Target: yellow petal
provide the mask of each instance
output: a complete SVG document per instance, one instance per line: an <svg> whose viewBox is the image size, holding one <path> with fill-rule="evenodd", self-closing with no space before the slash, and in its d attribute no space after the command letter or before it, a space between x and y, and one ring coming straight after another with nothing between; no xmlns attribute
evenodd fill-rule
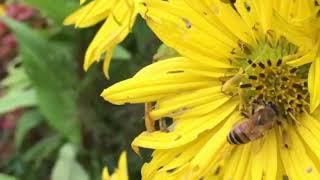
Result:
<svg viewBox="0 0 320 180"><path fill-rule="evenodd" d="M315 15L317 12L317 8L314 2L313 1L297 0L295 1L291 1L291 5L290 3L291 9L291 14L289 14L289 18L292 18L292 22L293 21L297 19L303 19L310 16Z"/></svg>
<svg viewBox="0 0 320 180"><path fill-rule="evenodd" d="M247 165L249 164L248 163L252 152L252 144L250 143L245 145L244 144L244 148L240 159L235 172L233 176L231 176L235 179L241 179L245 174L247 169L251 167ZM226 173L227 175L227 172Z"/></svg>
<svg viewBox="0 0 320 180"><path fill-rule="evenodd" d="M156 71L157 76L158 74L177 73L183 71L191 74L198 75L206 77L218 78L229 75L228 74L228 69L217 68L209 67L205 65L199 63L195 60L186 58L187 57L174 57L176 58L171 58L159 61L150 65L145 67L136 74L135 77L151 75L154 76Z"/></svg>
<svg viewBox="0 0 320 180"><path fill-rule="evenodd" d="M316 160L314 161L319 162L320 158L320 141L318 137L320 136L320 124L319 120L314 118L310 115L308 114L304 114L301 118L301 126L298 126L297 128L299 133L304 141L308 147L312 152L315 156Z"/></svg>
<svg viewBox="0 0 320 180"><path fill-rule="evenodd" d="M107 78L108 79L110 78L109 73L109 68L113 53L114 48L111 47L110 50L109 49L106 53L106 57L104 58L103 65L103 70L104 74Z"/></svg>
<svg viewBox="0 0 320 180"><path fill-rule="evenodd" d="M317 58L311 65L308 77L308 87L310 95L310 111L312 112L319 106L320 102L320 95L319 91L320 87L320 58Z"/></svg>
<svg viewBox="0 0 320 180"><path fill-rule="evenodd" d="M122 152L122 153L119 159L118 166L118 167L111 176L109 174L108 169L106 166L103 170L102 176L102 180L128 180L127 163L127 161L126 152Z"/></svg>
<svg viewBox="0 0 320 180"><path fill-rule="evenodd" d="M225 157L228 157L224 153L224 145L226 145L226 135L233 124L240 119L239 113L235 113L225 121L228 122L220 129L207 131L203 133L195 140L185 145L170 149L162 150L156 150L153 154L153 159L148 163L144 165L142 171L143 179L158 179L160 173L161 177L167 179L197 179L202 176L205 179L219 179L218 177L223 174L223 169L219 166L223 165L221 163L217 163ZM207 168L209 172L199 174L200 172L195 172L196 167L202 163L201 159L206 162L210 162L210 167L208 166ZM206 151L210 151L210 153L205 154ZM215 145L214 140L218 141ZM223 138L219 137L223 135Z"/></svg>
<svg viewBox="0 0 320 180"><path fill-rule="evenodd" d="M129 9L132 8L121 1L121 3L118 3L114 11L115 11L116 15L112 18L108 18L102 26L91 43L88 48L85 56L84 69L87 70L93 62L99 61L103 53L111 53L114 47L118 44L123 41L130 31L134 21L136 17L136 13L135 9Z"/></svg>
<svg viewBox="0 0 320 180"><path fill-rule="evenodd" d="M259 6L257 5L257 1L253 0L238 0L235 2L235 6L242 19L243 19L249 28L251 28L250 34L256 38L256 39L261 40L264 36L260 20L261 20L260 15Z"/></svg>
<svg viewBox="0 0 320 180"><path fill-rule="evenodd" d="M115 0L96 0L87 4L72 14L64 20L64 25L68 25L75 24L76 27L78 27L82 28L92 26L105 19L109 16L112 9L112 5L113 7L115 3Z"/></svg>
<svg viewBox="0 0 320 180"><path fill-rule="evenodd" d="M202 17L204 18L214 27L218 29L221 34L229 36L229 38L233 38L234 42L236 42L240 40L249 44L253 43L253 38L254 37L250 36L251 31L251 27L247 26L247 25L235 10L230 5L219 0L209 0L205 1L191 0L186 0L190 7L194 9L202 15L205 11L206 15Z"/></svg>
<svg viewBox="0 0 320 180"><path fill-rule="evenodd" d="M119 160L118 164L118 168L115 171L111 176L110 180L128 180L127 163L127 161L126 152L123 152L120 157Z"/></svg>
<svg viewBox="0 0 320 180"><path fill-rule="evenodd" d="M289 179L295 180L306 179L319 179L320 177L319 171L310 157L309 157L305 147L300 138L297 134L292 128L288 128L287 131L288 135L290 138L291 142L289 148L286 148L282 146L280 146L280 153L281 159ZM281 139L278 140L281 142Z"/></svg>
<svg viewBox="0 0 320 180"><path fill-rule="evenodd" d="M102 180L110 180L110 176L108 170L108 169L106 166L103 170L102 176Z"/></svg>
<svg viewBox="0 0 320 180"><path fill-rule="evenodd" d="M123 81L112 86L108 88L103 91L102 96L107 100L115 104L134 103L154 102L165 96L171 95L178 94L199 89L202 89L210 87L215 86L220 83L217 78L207 77L202 74L197 74L193 72L188 71L188 69L184 69L185 66L175 70L178 66L174 66L175 62L179 61L179 58L168 59L168 61L173 61L172 68L169 68L165 71L161 71L154 73L156 69L161 69L167 67L168 64L161 61L153 64L142 69L137 75L130 79ZM150 74L151 71L154 74ZM197 65L194 66L197 68Z"/></svg>
<svg viewBox="0 0 320 180"><path fill-rule="evenodd" d="M261 0L256 0L258 1L254 1L257 7L258 10L259 8L259 17L261 24L263 32L265 33L272 28L272 19L274 3L273 0L267 0L269 1Z"/></svg>
<svg viewBox="0 0 320 180"><path fill-rule="evenodd" d="M313 48L315 49L308 51L310 52L304 53L303 54L303 55L296 58L293 58L289 60L288 59L286 63L289 65L296 66L296 67L313 62L315 58L316 54L316 49L318 48ZM285 61L285 58L284 59Z"/></svg>
<svg viewBox="0 0 320 180"><path fill-rule="evenodd" d="M203 133L195 140L185 145L175 148L163 150L155 150L152 156L153 158L151 162L147 163L143 166L142 171L143 179L153 179L161 173L170 172L169 174L166 174L166 178L173 177L177 176L178 171L185 171L185 169L188 169L188 162L197 154L199 150L216 131L211 131L209 132Z"/></svg>
<svg viewBox="0 0 320 180"><path fill-rule="evenodd" d="M145 18L148 24L161 40L178 51L182 55L190 58L202 63L213 67L232 68L232 66L229 61L227 61L225 57L230 57L232 51L236 45L236 42L232 42L229 38L208 23L197 13L185 5L181 7L176 6L172 3L167 1L161 1L151 0L145 2L147 8Z"/></svg>
<svg viewBox="0 0 320 180"><path fill-rule="evenodd" d="M290 42L302 47L306 49L312 49L316 42L316 36L315 32L318 29L314 28L309 28L313 26L312 22L299 22L303 24L302 25L298 25L300 24L298 23L290 23L284 19L280 14L274 13L273 24L276 30L282 35L287 38Z"/></svg>
<svg viewBox="0 0 320 180"><path fill-rule="evenodd" d="M158 100L163 97L181 92L210 87L210 86L214 86L217 84L216 81L204 80L201 78L196 78L185 75L179 75L181 76L172 77L168 76L160 77L152 79L148 79L134 78L123 81L114 85L103 91L102 95L104 99L114 104L118 104L119 105L127 103L136 103L153 102ZM172 81L176 80L176 82Z"/></svg>
<svg viewBox="0 0 320 180"><path fill-rule="evenodd" d="M163 98L158 101L155 108L150 114L151 117L156 120L162 117L172 117L183 114L183 113L195 108L198 106L210 103L214 101L217 103L217 99L223 99L224 94L222 93L221 92L221 86L215 86L215 87L197 90L192 92L183 93ZM221 101L222 103L226 102L229 98L230 97L228 97L224 98L225 101ZM223 104L221 104L216 107L218 107ZM210 106L213 108L214 110L214 106Z"/></svg>
<svg viewBox="0 0 320 180"><path fill-rule="evenodd" d="M189 109L182 114L180 114L176 117L183 119L181 118L189 119L199 117L201 117L211 112L212 110L213 109L219 107L225 103L229 100L229 97L228 97L224 95L220 96L216 96L216 100L209 103L203 104L190 109Z"/></svg>
<svg viewBox="0 0 320 180"><path fill-rule="evenodd" d="M318 107L312 114L312 116L316 118L316 119L320 119L320 107Z"/></svg>
<svg viewBox="0 0 320 180"><path fill-rule="evenodd" d="M137 147L141 147L155 149L167 149L181 146L192 141L198 137L202 132L215 128L218 124L228 119L227 117L233 112L238 104L236 100L231 100L217 109L213 109L210 113L202 117L185 119L174 120L174 131L169 133L161 132L152 132L154 133L145 132L141 134L133 141L132 146Z"/></svg>
<svg viewBox="0 0 320 180"><path fill-rule="evenodd" d="M254 142L253 145L257 147L253 147L252 155L251 176L253 180L259 180L263 179L270 180L276 179L278 166L277 163L278 158L277 154L277 142L276 137L275 130L273 130L266 134L266 135L264 139Z"/></svg>
<svg viewBox="0 0 320 180"><path fill-rule="evenodd" d="M108 71L109 65L114 47L123 41L130 31L135 21L138 11L136 7L135 1L131 0L94 0L83 7L65 19L64 24L66 25L75 24L76 27L86 27L94 25L103 20L106 20L90 44L85 55L84 66L85 71L95 62L99 61L105 53L105 60L103 70L108 78Z"/></svg>
<svg viewBox="0 0 320 180"><path fill-rule="evenodd" d="M235 123L241 119L241 116L237 113L239 112L234 112L230 117L226 119L226 123L218 130L216 134L211 137L208 141L201 149L199 152L191 162L191 167L193 171L194 176L199 177L208 174L217 167L219 158L223 158L225 156L224 152L225 148L224 148L227 144L226 138L230 130ZM228 174L227 169L224 173Z"/></svg>
<svg viewBox="0 0 320 180"><path fill-rule="evenodd" d="M233 175L235 174L242 155L245 147L244 146L240 146L234 149L234 150L228 159L225 166L224 175L223 180L235 179Z"/></svg>

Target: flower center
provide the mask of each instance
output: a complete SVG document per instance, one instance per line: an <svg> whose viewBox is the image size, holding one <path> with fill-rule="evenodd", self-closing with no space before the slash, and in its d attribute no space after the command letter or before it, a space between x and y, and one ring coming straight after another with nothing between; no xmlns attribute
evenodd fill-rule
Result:
<svg viewBox="0 0 320 180"><path fill-rule="evenodd" d="M292 67L283 64L282 59L276 60L269 60L265 63L260 61L256 63L252 62L252 60L248 60L249 66L253 68L245 72L246 76L241 79L239 86L242 92L240 95L244 100L244 106L251 110L252 109L251 104L262 101L266 103L274 105L277 109L281 116L288 120L296 120L296 116L304 111L304 109L309 109L309 97L307 79L304 74L301 68Z"/></svg>
<svg viewBox="0 0 320 180"><path fill-rule="evenodd" d="M241 59L239 65L242 71L225 83L224 86L232 84L235 85L241 100L241 111L245 114L249 114L254 110L256 102L261 102L272 105L275 107L280 117L288 121L296 122L297 116L309 108L309 96L307 80L307 73L308 67L293 67L285 64L282 59L284 57L296 53L297 48L293 45L285 41L279 42L275 45L271 45L270 43L261 43L255 50L251 50L245 59ZM230 81L234 81L231 84Z"/></svg>

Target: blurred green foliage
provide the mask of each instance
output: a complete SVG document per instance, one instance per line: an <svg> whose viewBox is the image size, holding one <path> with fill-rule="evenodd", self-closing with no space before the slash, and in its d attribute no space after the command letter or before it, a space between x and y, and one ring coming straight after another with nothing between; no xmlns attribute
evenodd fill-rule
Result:
<svg viewBox="0 0 320 180"><path fill-rule="evenodd" d="M19 43L19 55L7 68L9 73L0 83L1 88L8 92L0 98L0 114L3 115L17 108L23 109L23 114L17 122L13 140L14 148L5 161L0 162L0 180L19 179L28 180L41 179L64 180L75 180L100 179L102 169L106 164L112 171L117 165L117 160L122 150L128 151L129 174L132 179L139 179L141 166L143 160L132 152L130 144L134 137L143 131L143 105L127 105L119 108L106 102L99 96L103 89L119 81L131 76L145 65L150 63L159 46L159 42L141 19L138 19L130 35L121 45L116 48L110 68L110 76L111 80L107 80L104 76L101 69L101 63L96 64L85 73L82 69L83 58L85 50L101 24L93 28L81 30L70 27L63 27L62 20L75 9L79 7L78 0L25 0L24 2L39 10L47 19L50 25L44 30L33 30L29 26L3 16L0 20L5 22L15 34Z"/></svg>

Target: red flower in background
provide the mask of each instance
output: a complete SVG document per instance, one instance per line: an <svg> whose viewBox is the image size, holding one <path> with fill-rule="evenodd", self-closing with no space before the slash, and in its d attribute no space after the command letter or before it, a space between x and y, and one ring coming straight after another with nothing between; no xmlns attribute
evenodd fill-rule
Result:
<svg viewBox="0 0 320 180"><path fill-rule="evenodd" d="M19 108L0 116L0 161L2 161L10 157L10 156L15 150L14 141L14 137L16 125L23 113L25 109ZM39 12L32 8L23 4L15 3L10 4L6 4L1 6L2 14L6 16L10 17L18 21L25 23L35 29L43 28L46 27L46 20L40 16ZM6 71L8 62L14 59L18 54L18 43L15 36L4 23L0 21L0 80L4 78L7 74ZM6 94L6 89L0 89L0 98ZM4 2L0 0L0 4Z"/></svg>
<svg viewBox="0 0 320 180"><path fill-rule="evenodd" d="M24 22L28 24L34 28L44 28L46 25L46 20L40 16L39 12L30 7L23 4L15 3L11 3L13 4L4 5L4 13L5 15L14 19L18 21ZM18 45L16 40L14 36L3 22L0 22L0 60L1 72L2 72L7 62L14 58L17 55L18 51Z"/></svg>
<svg viewBox="0 0 320 180"><path fill-rule="evenodd" d="M30 7L20 4L15 3L15 4L8 5L6 8L6 15L19 21L27 21L31 20L34 16L37 16L37 13Z"/></svg>

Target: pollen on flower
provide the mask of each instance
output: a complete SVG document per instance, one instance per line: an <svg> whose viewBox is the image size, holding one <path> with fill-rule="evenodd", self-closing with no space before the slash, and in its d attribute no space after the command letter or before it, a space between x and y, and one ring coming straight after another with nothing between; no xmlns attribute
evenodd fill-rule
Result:
<svg viewBox="0 0 320 180"><path fill-rule="evenodd" d="M248 102L252 104L252 101L262 100L267 103L276 105L278 108L281 115L287 119L291 119L295 120L296 116L304 111L304 109L308 109L309 104L308 102L309 96L307 86L307 78L297 72L297 68L287 66L282 64L280 59L274 63L270 62L277 65L266 66L262 61L258 63L259 67L255 66L252 70L247 72L247 77L242 80L249 82L245 84L240 84L240 88L246 88L245 93L251 94L250 98Z"/></svg>
<svg viewBox="0 0 320 180"><path fill-rule="evenodd" d="M299 68L286 65L282 58L287 55L296 53L297 47L287 42L283 39L280 39L278 43L274 45L267 41L260 43L256 49L250 49L244 44L239 44L240 49L246 49L246 52L242 53L247 54L246 58L240 59L239 67L243 70L234 76L238 76L238 78L230 78L225 84L229 83L229 86L234 86L238 92L232 94L239 94L242 100L241 105L241 110L246 114L250 114L254 109L253 104L257 102L262 102L275 106L281 120L285 120L286 123L293 124L297 123L297 116L306 111L309 110L309 103L310 96L308 90L308 84L307 73L304 71L309 67L299 67ZM229 81L235 81L232 83Z"/></svg>

